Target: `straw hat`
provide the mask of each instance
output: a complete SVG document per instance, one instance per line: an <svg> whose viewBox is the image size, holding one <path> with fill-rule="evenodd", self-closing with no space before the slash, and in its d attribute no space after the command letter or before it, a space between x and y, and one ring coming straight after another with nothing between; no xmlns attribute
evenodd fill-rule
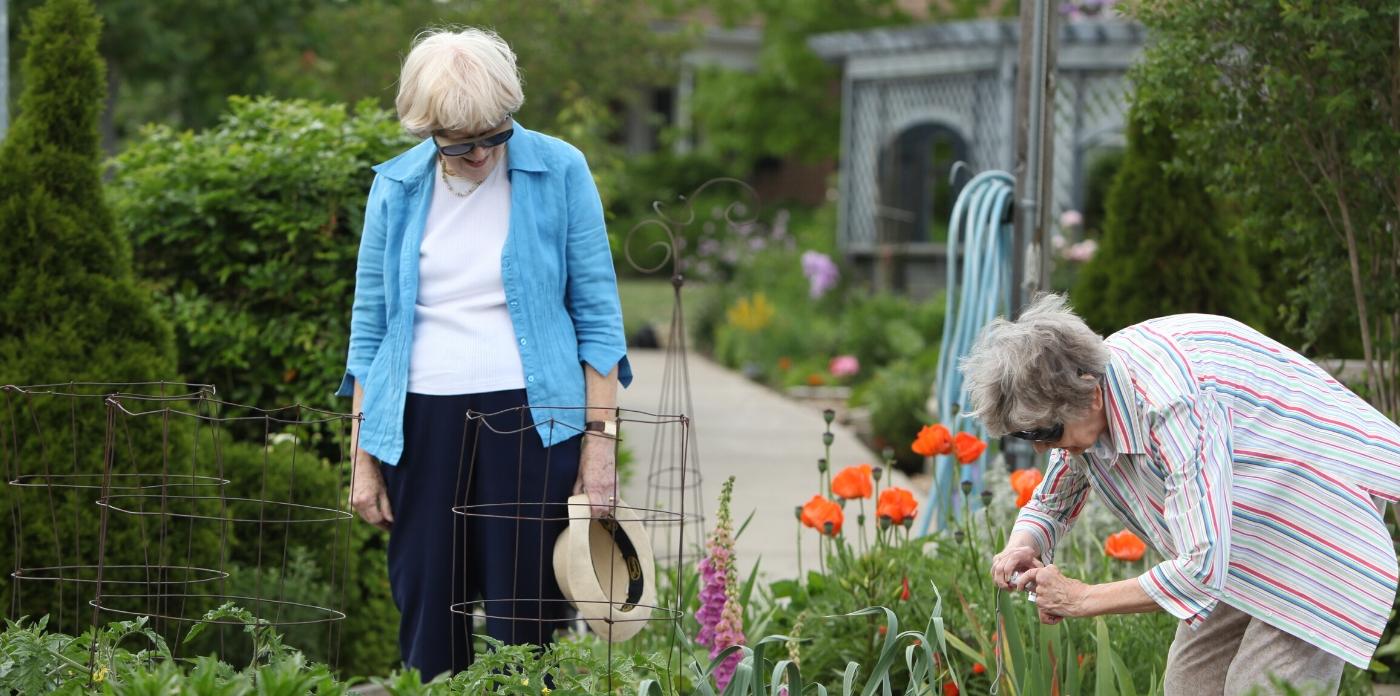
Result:
<svg viewBox="0 0 1400 696"><path fill-rule="evenodd" d="M568 498L570 522L554 544L553 565L558 584L563 594L577 608L592 630L601 637L612 642L623 641L638 633L645 625L656 599L654 580L654 558L648 535L634 511L623 507L619 500L614 519L593 519L587 494L579 494ZM603 588L610 584L610 592Z"/></svg>

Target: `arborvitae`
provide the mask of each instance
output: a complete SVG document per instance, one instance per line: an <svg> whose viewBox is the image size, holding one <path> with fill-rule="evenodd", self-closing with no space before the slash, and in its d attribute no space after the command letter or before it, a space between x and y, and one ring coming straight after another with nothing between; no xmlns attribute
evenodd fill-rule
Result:
<svg viewBox="0 0 1400 696"><path fill-rule="evenodd" d="M1243 245L1226 234L1220 211L1200 181L1169 168L1176 147L1172 134L1159 124L1146 125L1136 111L1130 116L1127 151L1108 195L1103 235L1096 256L1083 267L1071 297L1075 308L1093 328L1106 335L1140 321L1168 314L1199 312L1225 315L1254 324L1262 316L1257 274L1248 263Z"/></svg>
<svg viewBox="0 0 1400 696"><path fill-rule="evenodd" d="M31 13L26 30L27 51L21 67L23 89L16 118L0 152L0 260L5 279L0 285L0 386L68 382L129 382L175 378L173 334L133 279L129 243L116 232L102 192L98 118L105 91L104 67L97 50L100 22L89 0L50 0ZM100 396L81 400L5 393L0 401L0 458L7 481L19 476L84 475L89 483L101 481L107 427L101 387L74 387ZM42 487L43 479L29 478L30 486L0 486L8 535L0 550L0 586L7 590L19 545L24 569L54 565L89 566L61 571L65 577L90 577L97 558L98 488ZM19 603L5 605L32 616L52 614L51 626L69 631L84 627L92 617L86 599L91 583L25 581ZM122 433L123 466L159 473L162 460L181 441L155 417L132 422ZM158 564L172 559L146 556L152 522L143 531L135 515L111 524L108 563Z"/></svg>

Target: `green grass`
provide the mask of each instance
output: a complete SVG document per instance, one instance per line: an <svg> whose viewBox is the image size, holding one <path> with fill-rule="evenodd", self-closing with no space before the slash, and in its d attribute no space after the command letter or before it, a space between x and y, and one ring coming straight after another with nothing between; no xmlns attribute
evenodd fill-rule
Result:
<svg viewBox="0 0 1400 696"><path fill-rule="evenodd" d="M624 321L625 334L630 337L645 324L650 323L662 338L668 333L673 312L674 290L669 279L620 279L618 285ZM710 290L703 284L691 281L682 290L687 315L692 316Z"/></svg>

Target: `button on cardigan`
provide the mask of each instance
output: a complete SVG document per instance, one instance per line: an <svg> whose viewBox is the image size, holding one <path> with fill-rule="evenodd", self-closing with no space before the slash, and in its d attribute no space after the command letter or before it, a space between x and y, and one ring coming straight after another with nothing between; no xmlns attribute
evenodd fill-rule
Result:
<svg viewBox="0 0 1400 696"><path fill-rule="evenodd" d="M617 368L621 385L627 386L633 378L626 351L614 268L599 195L583 154L564 141L517 126L503 163L511 180L511 217L501 262L507 305L519 346L532 418L545 447L554 445L583 431L585 388L583 364L605 375ZM359 446L385 464L396 465L403 451L403 415L418 282L418 256L433 190L432 181L436 149L431 138L379 166L368 198L358 258L347 367L337 396L351 396L357 381L365 392Z"/></svg>

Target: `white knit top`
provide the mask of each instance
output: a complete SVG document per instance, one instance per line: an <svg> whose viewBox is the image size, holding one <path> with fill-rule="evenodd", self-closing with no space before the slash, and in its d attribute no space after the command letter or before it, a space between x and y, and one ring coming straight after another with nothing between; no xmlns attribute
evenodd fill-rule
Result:
<svg viewBox="0 0 1400 696"><path fill-rule="evenodd" d="M416 304L408 392L435 395L469 394L524 388L523 370L512 320L508 314L500 260L509 229L511 189L503 157L481 185L466 198L452 193L443 180L440 160L434 175L435 188L423 236L419 260L420 283ZM471 189L469 181L454 177L451 188L459 192Z"/></svg>

